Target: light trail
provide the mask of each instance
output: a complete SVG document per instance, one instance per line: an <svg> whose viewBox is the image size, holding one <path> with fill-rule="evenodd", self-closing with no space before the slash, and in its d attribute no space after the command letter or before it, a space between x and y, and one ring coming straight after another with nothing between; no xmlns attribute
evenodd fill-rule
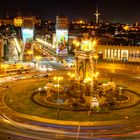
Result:
<svg viewBox="0 0 140 140"><path fill-rule="evenodd" d="M38 41L38 42L48 46L54 49L55 48L57 47L41 39L37 38L36 37L36 41Z"/></svg>

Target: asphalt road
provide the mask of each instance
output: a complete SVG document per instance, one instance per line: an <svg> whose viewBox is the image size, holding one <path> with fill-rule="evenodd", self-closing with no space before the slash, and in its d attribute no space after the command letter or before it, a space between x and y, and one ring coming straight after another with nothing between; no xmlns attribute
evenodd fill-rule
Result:
<svg viewBox="0 0 140 140"><path fill-rule="evenodd" d="M8 109L3 103L3 96L8 89L7 88L2 86L0 89L0 140L9 140L7 139L16 140L47 140L51 139L62 140L69 140L73 139L78 140L78 139L85 140L133 140L139 140L140 138L140 121L138 120L128 121L128 123L113 125L109 124L104 126L100 126L84 127L79 125L77 126L70 126L54 125L46 123L42 123L38 117L38 121L33 121L30 116L30 118L25 118L19 115L18 115L11 110ZM120 81L124 84L122 85L128 86L133 85L131 86L135 88L133 89L138 89L140 86L139 84L140 80L138 75L126 74L116 73L112 73L108 75L107 76L106 74L107 78L113 77L116 81L120 82ZM20 81L16 82L12 84L22 84L25 82ZM60 67L56 65L58 64L53 64L55 68ZM55 73L57 73L56 70Z"/></svg>

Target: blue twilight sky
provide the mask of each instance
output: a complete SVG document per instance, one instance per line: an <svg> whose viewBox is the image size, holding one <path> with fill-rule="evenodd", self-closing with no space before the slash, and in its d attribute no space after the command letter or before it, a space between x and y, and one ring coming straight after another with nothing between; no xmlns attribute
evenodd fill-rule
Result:
<svg viewBox="0 0 140 140"><path fill-rule="evenodd" d="M98 6L100 13L101 13L100 20L105 21L116 22L131 23L135 23L136 21L140 22L140 0L91 0L0 0L0 16L4 16L8 11L10 15L13 15L20 9L24 15L25 14L29 12L29 11L36 15L38 15L42 18L53 19L55 19L56 15L62 14L62 13L69 17L69 19L82 18L93 21L95 21L95 17L94 14L96 6Z"/></svg>

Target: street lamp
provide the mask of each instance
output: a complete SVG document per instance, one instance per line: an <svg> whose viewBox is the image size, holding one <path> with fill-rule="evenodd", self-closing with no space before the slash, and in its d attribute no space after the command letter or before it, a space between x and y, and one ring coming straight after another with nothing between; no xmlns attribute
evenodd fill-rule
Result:
<svg viewBox="0 0 140 140"><path fill-rule="evenodd" d="M119 87L119 95L123 94L122 93L123 87Z"/></svg>
<svg viewBox="0 0 140 140"><path fill-rule="evenodd" d="M35 56L35 58L37 62L37 69L39 69L39 62L42 57L40 56Z"/></svg>
<svg viewBox="0 0 140 140"><path fill-rule="evenodd" d="M44 86L44 89L47 90L47 86Z"/></svg>
<svg viewBox="0 0 140 140"><path fill-rule="evenodd" d="M58 88L58 93L57 96L58 94L57 98L57 102L59 102L59 93L60 81L64 79L63 78L62 76L56 76L53 78L56 82L57 80L57 85L56 85Z"/></svg>
<svg viewBox="0 0 140 140"><path fill-rule="evenodd" d="M93 76L96 80L97 76L98 78L99 72L95 72L94 74L93 72Z"/></svg>
<svg viewBox="0 0 140 140"><path fill-rule="evenodd" d="M60 84L60 80L63 80L63 77L61 76L56 76L53 78L56 82L57 80L57 85L56 86L58 87L57 91L58 89L57 96L57 103L59 106L60 101L59 100L60 96L59 98L59 90ZM59 121L59 111L60 111L58 106L57 109L57 117Z"/></svg>
<svg viewBox="0 0 140 140"><path fill-rule="evenodd" d="M97 61L99 57L98 55L95 55L94 58L96 61L96 65L97 63Z"/></svg>
<svg viewBox="0 0 140 140"><path fill-rule="evenodd" d="M27 53L29 56L29 60L32 61L33 50L32 52L32 50L28 50Z"/></svg>
<svg viewBox="0 0 140 140"><path fill-rule="evenodd" d="M69 80L70 83L71 79L75 77L75 74L73 73L68 72Z"/></svg>
<svg viewBox="0 0 140 140"><path fill-rule="evenodd" d="M39 92L39 94L41 90L40 86L38 89Z"/></svg>
<svg viewBox="0 0 140 140"><path fill-rule="evenodd" d="M38 81L39 83L39 62L42 57L40 56L35 56L35 58L37 61L37 65L36 69L37 69Z"/></svg>
<svg viewBox="0 0 140 140"><path fill-rule="evenodd" d="M6 74L7 70L7 68L10 66L7 64L3 64L2 63L1 68L4 68L5 80L6 83L6 76L7 72Z"/></svg>

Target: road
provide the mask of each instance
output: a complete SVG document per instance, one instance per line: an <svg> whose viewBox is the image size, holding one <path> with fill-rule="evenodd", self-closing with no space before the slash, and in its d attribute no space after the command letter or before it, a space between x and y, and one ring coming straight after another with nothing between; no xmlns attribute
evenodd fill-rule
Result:
<svg viewBox="0 0 140 140"><path fill-rule="evenodd" d="M77 139L86 140L102 140L100 139L107 140L132 140L138 140L140 137L140 120L135 120L133 119L129 121L129 120L123 123L117 124L111 124L109 123L104 125L96 126L97 125L89 126L81 126L79 125L75 126L71 126L52 124L45 122L39 117L32 116L26 117L16 113L13 111L8 109L5 105L3 101L3 97L7 90L8 90L7 87L2 86L0 89L0 140L4 140L8 139L15 140L47 140L51 139L62 140L73 140L71 139L79 140ZM133 85L134 89L138 88L140 86L139 84L140 80L138 75L126 74L116 73L118 74L115 73L108 75L107 79L108 78L113 77L116 81L120 82L120 81L126 86ZM61 71L62 70L60 65L52 62L48 62L56 69L60 67ZM13 85L10 84L10 86L14 86L14 84L18 84L20 85L24 84L25 81L20 80L22 81L16 81L12 83ZM30 82L33 82L34 79L31 79ZM85 122L89 124L91 123L89 122Z"/></svg>

